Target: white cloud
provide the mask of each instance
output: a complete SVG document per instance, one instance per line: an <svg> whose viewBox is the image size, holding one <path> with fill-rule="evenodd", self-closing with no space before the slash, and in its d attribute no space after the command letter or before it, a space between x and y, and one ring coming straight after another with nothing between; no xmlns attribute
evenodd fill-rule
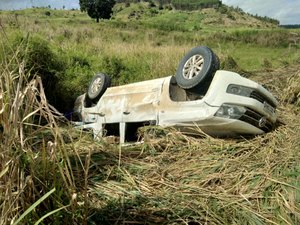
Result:
<svg viewBox="0 0 300 225"><path fill-rule="evenodd" d="M262 16L266 16L279 20L281 24L300 24L300 12L299 14L300 6L300 1L298 0L263 0L265 1L257 0L223 0L222 2L227 5L233 6L237 6L243 9L244 11L255 15L256 14Z"/></svg>

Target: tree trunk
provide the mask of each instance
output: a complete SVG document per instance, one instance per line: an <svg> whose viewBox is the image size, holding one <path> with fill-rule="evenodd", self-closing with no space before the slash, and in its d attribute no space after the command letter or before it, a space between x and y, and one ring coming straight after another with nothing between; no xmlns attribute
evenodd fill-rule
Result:
<svg viewBox="0 0 300 225"><path fill-rule="evenodd" d="M97 17L96 20L97 23L99 23L99 17Z"/></svg>

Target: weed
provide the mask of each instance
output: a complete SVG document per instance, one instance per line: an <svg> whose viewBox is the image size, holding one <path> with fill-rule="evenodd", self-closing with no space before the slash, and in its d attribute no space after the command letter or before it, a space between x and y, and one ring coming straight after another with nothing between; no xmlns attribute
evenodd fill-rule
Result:
<svg viewBox="0 0 300 225"><path fill-rule="evenodd" d="M234 71L246 77L247 76L249 76L249 72L247 72L240 67L232 56L226 56L226 58L222 60L221 67L221 68L225 70Z"/></svg>
<svg viewBox="0 0 300 225"><path fill-rule="evenodd" d="M271 61L265 58L263 61L263 66L266 70L270 72L271 70L272 72L272 68L273 66Z"/></svg>
<svg viewBox="0 0 300 225"><path fill-rule="evenodd" d="M54 90L58 81L59 74L65 69L62 61L51 49L47 42L41 38L37 36L29 36L25 37L21 36L17 36L17 37L13 42L12 49L11 47L12 53L17 49L18 57L20 62L24 62L25 73L30 75L29 80L33 75L38 75L40 76L45 87L46 95L48 99L52 104L55 103L53 94L53 90Z"/></svg>
<svg viewBox="0 0 300 225"><path fill-rule="evenodd" d="M45 14L47 16L51 16L51 12L50 11L46 11Z"/></svg>
<svg viewBox="0 0 300 225"><path fill-rule="evenodd" d="M65 29L64 28L63 33L64 38L69 39L71 38L73 34L72 31L68 30L69 29Z"/></svg>

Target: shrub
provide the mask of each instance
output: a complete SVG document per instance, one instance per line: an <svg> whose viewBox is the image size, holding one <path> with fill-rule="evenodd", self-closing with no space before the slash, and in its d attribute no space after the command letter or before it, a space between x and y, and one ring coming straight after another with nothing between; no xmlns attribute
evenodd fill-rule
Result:
<svg viewBox="0 0 300 225"><path fill-rule="evenodd" d="M222 14L226 14L228 11L228 7L227 7L224 5L220 6L222 7L217 8L218 12L220 12Z"/></svg>
<svg viewBox="0 0 300 225"><path fill-rule="evenodd" d="M64 29L63 32L63 37L67 39L70 39L71 38L73 34L72 31L71 31L68 29Z"/></svg>
<svg viewBox="0 0 300 225"><path fill-rule="evenodd" d="M103 70L103 72L107 73L112 79L112 83L115 84L119 83L119 80L121 76L121 72L126 69L122 59L116 56L110 56L112 57L106 56L105 56L102 61L101 67Z"/></svg>
<svg viewBox="0 0 300 225"><path fill-rule="evenodd" d="M73 65L75 66L70 65L58 82L56 94L60 101L61 109L61 110L68 118L68 114L73 111L74 103L77 97L82 94L86 92L88 85L90 81L91 73L91 69L87 66L80 66L79 64Z"/></svg>
<svg viewBox="0 0 300 225"><path fill-rule="evenodd" d="M234 70L239 68L238 64L236 62L232 56L226 56L224 60L222 60L221 67L223 69L230 70Z"/></svg>
<svg viewBox="0 0 300 225"><path fill-rule="evenodd" d="M231 19L232 20L236 20L236 19L232 13L230 12L225 13L227 14L227 18Z"/></svg>
<svg viewBox="0 0 300 225"><path fill-rule="evenodd" d="M53 49L53 47L49 45L47 41L43 39L38 36L28 36L24 38L23 36L17 36L15 40L13 41L12 54L14 54L14 52L18 52L18 56L19 60L24 62L24 68L27 75L30 80L34 75L40 76L45 89L45 93L50 104L51 104L60 110L64 110L64 107L61 103L60 97L64 90L58 90L58 84L60 77L66 69L66 63L63 57L59 56Z"/></svg>
<svg viewBox="0 0 300 225"><path fill-rule="evenodd" d="M172 6L170 5L166 5L165 8L167 10L172 10Z"/></svg>
<svg viewBox="0 0 300 225"><path fill-rule="evenodd" d="M153 1L149 1L148 7L151 8L157 7L156 6L156 5Z"/></svg>
<svg viewBox="0 0 300 225"><path fill-rule="evenodd" d="M87 58L83 56L75 55L76 56L72 56L71 59L71 64L72 68L73 66L88 67L88 68L90 67L90 63Z"/></svg>
<svg viewBox="0 0 300 225"><path fill-rule="evenodd" d="M160 12L158 10L154 9L150 9L150 11L149 11L151 16L154 16L158 14Z"/></svg>
<svg viewBox="0 0 300 225"><path fill-rule="evenodd" d="M265 69L265 70L270 72L271 70L272 72L272 66L273 68L272 63L269 59L265 58L263 61L262 65Z"/></svg>

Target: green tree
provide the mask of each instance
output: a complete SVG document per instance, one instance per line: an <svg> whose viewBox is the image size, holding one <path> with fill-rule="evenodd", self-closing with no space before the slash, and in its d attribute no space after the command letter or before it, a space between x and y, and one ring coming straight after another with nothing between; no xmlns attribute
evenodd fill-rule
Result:
<svg viewBox="0 0 300 225"><path fill-rule="evenodd" d="M96 20L98 23L100 18L107 19L111 18L112 10L112 9L116 2L115 0L79 0L80 7L81 11L85 11L91 18L96 19Z"/></svg>

